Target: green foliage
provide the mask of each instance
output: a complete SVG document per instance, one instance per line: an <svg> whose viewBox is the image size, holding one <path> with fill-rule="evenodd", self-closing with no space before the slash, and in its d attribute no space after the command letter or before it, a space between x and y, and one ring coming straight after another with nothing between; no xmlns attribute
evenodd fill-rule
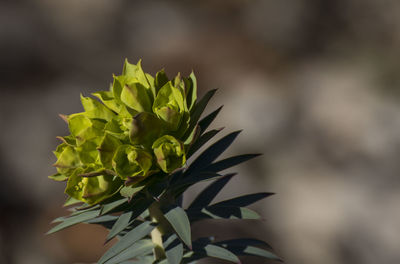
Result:
<svg viewBox="0 0 400 264"><path fill-rule="evenodd" d="M271 193L258 193L245 195L216 203L212 201L236 173L220 174L225 170L258 156L258 154L248 154L219 159L220 155L234 142L240 131L230 133L209 146L187 167L186 161L222 130L207 130L220 111L222 107L199 119L216 90L211 90L197 102L197 80L193 73L188 77L178 76L170 80L162 69L153 77L143 71L140 60L136 65L125 62L122 75L115 76L109 91L102 91L92 94L101 101L81 96L84 112L62 117L67 121L71 135L59 138L63 141L55 151L57 173L48 178L58 181L67 181L65 192L70 196L64 206L73 206L71 215L55 219L56 225L47 233L53 233L79 223L98 224L110 230L105 242L115 238L119 239L101 258L97 263L159 263L168 264L191 263L206 257L216 258L240 264L239 256L256 256L280 261L266 242L244 238L216 242L211 236L192 241L191 224L206 219L259 219L260 215L246 207L273 194ZM187 208L182 207L182 196L189 187L203 181L214 181L201 191Z"/></svg>

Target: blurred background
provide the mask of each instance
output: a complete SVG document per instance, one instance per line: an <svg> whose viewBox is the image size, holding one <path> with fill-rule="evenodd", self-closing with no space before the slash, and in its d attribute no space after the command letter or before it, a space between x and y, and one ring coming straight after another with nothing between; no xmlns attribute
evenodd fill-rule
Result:
<svg viewBox="0 0 400 264"><path fill-rule="evenodd" d="M220 88L207 111L225 105L213 127L226 126L224 133L244 128L237 142L226 155L261 151L263 156L236 168L240 173L217 199L222 199L251 192L270 191L278 194L253 206L263 214L264 220L241 223L212 222L192 228L194 236L217 232L217 238L252 236L267 240L287 263L306 264L353 264L400 263L400 178L400 88L400 2L395 0L335 0L247 0L193 1L71 0L67 1L49 0L21 1L2 0L0 4L0 178L0 264L94 263L102 254L105 229L82 224L50 236L44 236L52 219L67 212L61 207L65 197L63 193L64 184L46 179L56 170L50 165L56 161L51 152L58 143L55 136L68 134L67 127L58 115L81 111L79 95L107 89L113 74L120 74L125 57L133 63L142 57L144 70L153 74L164 67L171 77L179 71L188 75L193 68L197 76L201 94L212 88ZM256 258L248 258L243 263L270 263ZM190 191L186 201L195 195L199 188L195 187Z"/></svg>

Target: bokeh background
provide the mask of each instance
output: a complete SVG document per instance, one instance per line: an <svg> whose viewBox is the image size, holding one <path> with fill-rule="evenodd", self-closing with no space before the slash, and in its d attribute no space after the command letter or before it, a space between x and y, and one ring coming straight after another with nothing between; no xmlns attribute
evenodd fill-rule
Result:
<svg viewBox="0 0 400 264"><path fill-rule="evenodd" d="M246 235L261 238L270 242L287 263L306 264L391 264L400 263L400 182L399 178L400 130L400 2L395 0L295 0L267 0L173 1L161 0L143 1L121 0L36 0L32 1L2 0L0 7L0 264L94 263L104 251L103 240L107 234L102 228L80 225L50 236L44 236L52 219L66 213L61 205L65 198L62 184L48 180L46 176L54 173L52 151L58 143L55 136L68 134L65 124L57 115L81 111L79 95L107 89L113 73L120 74L124 58L134 62L142 57L144 69L152 74L164 67L171 77L179 71L186 75L193 69L199 78L200 94L211 88L220 88L207 111L226 105L213 127L226 126L224 133L243 128L243 132L228 154L263 152L263 156L236 168L240 173L217 199L258 191L272 191L278 194L254 206L264 217L264 221L248 221L243 224L215 222L193 228L194 235L217 233L217 238ZM269 263L251 257L243 263ZM194 187L186 198L190 199L199 189Z"/></svg>

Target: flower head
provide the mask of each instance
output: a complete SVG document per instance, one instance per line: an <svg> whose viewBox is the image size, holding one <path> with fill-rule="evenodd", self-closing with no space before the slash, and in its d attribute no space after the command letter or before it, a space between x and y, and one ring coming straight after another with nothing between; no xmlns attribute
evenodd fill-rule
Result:
<svg viewBox="0 0 400 264"><path fill-rule="evenodd" d="M60 138L63 142L59 145L54 153L58 160L54 165L57 169L57 174L49 177L55 180L68 180L65 192L72 197L88 204L96 204L115 194L126 184L138 183L156 172L167 174L184 165L186 157L183 135L191 135L193 131L188 131L190 118L190 110L195 103L196 97L195 79L193 74L187 78L181 78L179 74L174 80L169 80L164 71L158 72L155 77L143 71L140 60L136 65L125 62L121 75L115 76L109 91L101 91L92 94L99 100L88 97L81 96L81 101L85 111L63 117L68 124L70 135Z"/></svg>
<svg viewBox="0 0 400 264"><path fill-rule="evenodd" d="M183 144L172 136L166 135L155 141L152 147L154 151L155 157L156 155L158 165L164 172L169 173L173 171L178 168L182 167L186 163L186 158Z"/></svg>

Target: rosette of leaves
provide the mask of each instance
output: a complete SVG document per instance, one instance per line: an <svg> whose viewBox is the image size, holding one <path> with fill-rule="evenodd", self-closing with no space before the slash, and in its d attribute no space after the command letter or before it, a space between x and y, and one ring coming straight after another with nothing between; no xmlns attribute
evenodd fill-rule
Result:
<svg viewBox="0 0 400 264"><path fill-rule="evenodd" d="M271 195L267 192L244 195L213 204L214 198L236 174L223 172L232 167L253 158L259 154L248 154L219 159L220 155L231 145L241 131L236 131L221 138L200 153L189 165L185 162L222 130L208 129L222 107L202 118L203 111L216 90L208 91L201 100L197 100L197 83L194 73L187 77L176 76L171 81L162 69L154 77L142 70L140 60L136 65L125 62L122 74L114 77L109 91L103 91L92 94L99 100L81 96L84 112L62 117L68 125L71 134L60 138L62 142L55 151L57 173L49 178L58 181L67 181L65 192L68 196L65 206L70 206L71 214L54 220L55 226L47 233L52 233L79 223L98 224L110 230L105 242L115 238L119 239L101 258L97 263L161 263L165 264L194 263L203 258L212 257L240 264L239 256L255 256L280 261L267 243L256 239L244 238L216 241L211 237L203 237L193 241L191 235L191 224L206 219L258 219L260 215L246 207ZM182 208L182 199L186 190L193 185L204 181L212 181L191 203L187 208Z"/></svg>

